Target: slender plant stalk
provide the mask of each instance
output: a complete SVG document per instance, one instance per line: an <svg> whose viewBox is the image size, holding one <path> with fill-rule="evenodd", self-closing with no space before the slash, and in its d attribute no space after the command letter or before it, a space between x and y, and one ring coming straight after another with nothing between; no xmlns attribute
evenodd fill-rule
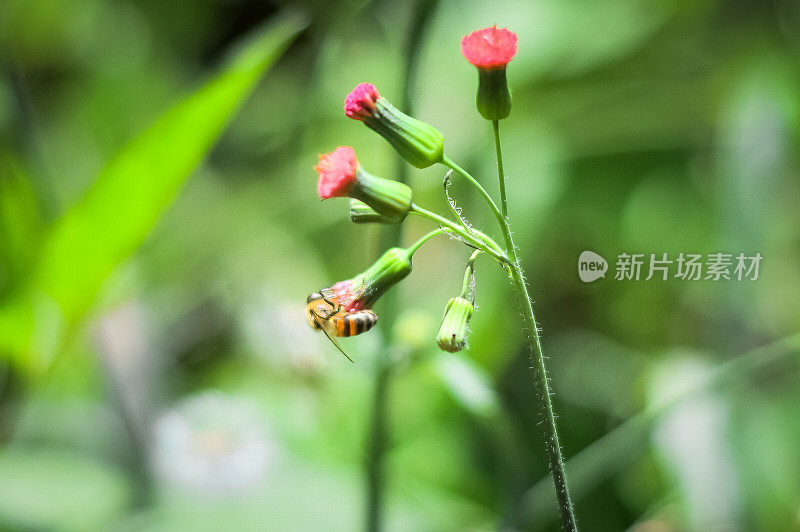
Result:
<svg viewBox="0 0 800 532"><path fill-rule="evenodd" d="M497 260L505 263L521 307L523 311L523 318L530 335L531 367L535 392L538 399L546 450L549 460L562 522L563 529L570 532L578 530L567 481L564 463L556 423L556 417L552 400L538 326L527 287L524 280L524 273L518 257L507 215L507 204L500 138L499 125L498 121L493 121L494 137L498 168L498 175L501 194L501 205L499 209L484 187L469 173L446 156L442 163L462 176L479 191L494 214L500 226L505 242L505 252L501 256L494 248L489 251ZM443 223L456 224L418 207L411 211ZM479 246L482 251L487 250Z"/></svg>
<svg viewBox="0 0 800 532"><path fill-rule="evenodd" d="M381 530L383 507L384 473L384 457L388 441L387 399L392 373L392 365L388 357L379 355L376 359L373 381L372 406L367 445L367 452L365 464L367 488L366 513L365 529L369 532L377 532ZM388 342L384 340L383 350L389 350Z"/></svg>
<svg viewBox="0 0 800 532"><path fill-rule="evenodd" d="M499 124L498 120L492 120L498 169L499 187L501 199L501 212L504 219L508 219L507 203L505 183L505 176L503 168L502 156L500 139Z"/></svg>
<svg viewBox="0 0 800 532"><path fill-rule="evenodd" d="M425 243L435 237L442 234L452 234L456 232L449 228L438 228L420 237L415 243L408 247L411 255L412 255ZM474 267L473 263L475 259L483 250L481 249L475 249L475 250L468 261L467 269L465 275L465 284L466 282L466 277L473 271Z"/></svg>
<svg viewBox="0 0 800 532"><path fill-rule="evenodd" d="M442 162L444 165L453 170L464 178L477 189L492 211L501 227L502 228L506 226L506 220L489 193L486 190L472 175L446 156L444 156Z"/></svg>
<svg viewBox="0 0 800 532"><path fill-rule="evenodd" d="M462 290L459 297L465 298L465 300L471 289L473 292L472 297L474 305L474 288L473 284L474 276L474 263L476 259L481 252L481 250L475 250L468 259L467 266L465 270L464 277L462 284Z"/></svg>
<svg viewBox="0 0 800 532"><path fill-rule="evenodd" d="M369 532L379 532L382 528L382 521L384 510L385 456L389 438L388 405L388 395L393 373L392 351L389 337L395 323L398 293L390 290L384 297L382 317L382 324L386 333L380 356L376 356L373 381L372 408L370 414L365 464L366 486L365 530ZM405 59L401 105L405 112L412 113L412 99L415 89L420 51L426 31L439 0L419 0L415 6L411 24L411 29L406 41ZM402 240L402 223L388 227L383 234L382 243L384 248L398 246ZM401 182L407 182L407 165L402 161L398 161L397 180Z"/></svg>
<svg viewBox="0 0 800 532"><path fill-rule="evenodd" d="M445 233L446 229L441 228L432 231L424 235L408 248L411 255L412 255L426 242L432 238L438 235Z"/></svg>
<svg viewBox="0 0 800 532"><path fill-rule="evenodd" d="M465 240L474 247L489 254L502 263L506 264L510 264L509 259L500 247L489 237L481 232L474 229L468 230L458 224L420 206L413 204L411 212L434 221L447 228Z"/></svg>
<svg viewBox="0 0 800 532"><path fill-rule="evenodd" d="M523 318L531 336L531 368L533 376L534 387L539 403L540 412L545 439L545 446L549 457L563 529L570 532L577 530L577 526L567 481L565 468L555 419L555 415L538 328L529 294L523 278L523 272L513 253L512 258L515 262L512 271L512 280L523 309Z"/></svg>
<svg viewBox="0 0 800 532"><path fill-rule="evenodd" d="M524 280L524 273L518 258L507 216L507 205L498 120L493 122L493 126L501 197L502 219L501 225L506 243L506 252L512 264L511 269L512 281L523 312L523 318L530 335L531 365L534 387L538 400L545 440L545 445L549 458L563 529L570 532L578 530L567 481L565 468L556 423L556 417L552 401L538 326L527 287Z"/></svg>

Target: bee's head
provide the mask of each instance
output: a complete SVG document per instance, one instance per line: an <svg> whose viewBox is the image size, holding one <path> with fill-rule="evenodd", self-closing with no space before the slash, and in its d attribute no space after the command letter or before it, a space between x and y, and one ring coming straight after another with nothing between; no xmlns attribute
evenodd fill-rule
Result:
<svg viewBox="0 0 800 532"><path fill-rule="evenodd" d="M309 308L306 313L307 320L312 329L316 330L320 330L321 326L318 321L319 318L315 312L315 311Z"/></svg>
<svg viewBox="0 0 800 532"><path fill-rule="evenodd" d="M322 294L315 292L316 293L311 293L307 298L307 304L309 304L313 301L319 300L323 298Z"/></svg>

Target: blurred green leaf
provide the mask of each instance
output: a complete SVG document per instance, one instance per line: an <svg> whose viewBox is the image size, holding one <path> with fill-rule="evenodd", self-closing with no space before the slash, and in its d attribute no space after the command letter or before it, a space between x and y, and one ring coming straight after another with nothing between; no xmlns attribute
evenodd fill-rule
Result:
<svg viewBox="0 0 800 532"><path fill-rule="evenodd" d="M435 372L455 401L466 410L479 416L490 416L497 413L499 401L491 385L491 380L488 374L480 367L467 358L442 354L438 354L433 361Z"/></svg>
<svg viewBox="0 0 800 532"><path fill-rule="evenodd" d="M0 297L12 289L24 274L40 235L41 224L36 203L36 195L23 169L10 154L0 153Z"/></svg>
<svg viewBox="0 0 800 532"><path fill-rule="evenodd" d="M234 53L220 73L201 88L171 109L152 126L126 146L107 164L81 201L59 219L44 239L40 259L33 272L32 291L0 307L0 347L15 354L34 351L34 317L39 314L37 301L44 299L55 302L65 323L73 322L90 307L108 275L141 244L158 219L256 85L265 71L280 55L306 23L298 15L286 15L257 34ZM33 364L40 366L46 355L36 354Z"/></svg>
<svg viewBox="0 0 800 532"><path fill-rule="evenodd" d="M127 507L130 500L130 490L122 474L103 465L68 452L51 449L34 451L8 449L0 453L0 524L11 529L81 529L96 528Z"/></svg>

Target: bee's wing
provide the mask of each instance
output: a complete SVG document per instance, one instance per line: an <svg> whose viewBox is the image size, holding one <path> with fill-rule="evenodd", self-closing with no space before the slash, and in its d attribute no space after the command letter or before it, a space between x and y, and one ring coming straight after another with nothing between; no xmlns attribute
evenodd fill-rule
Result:
<svg viewBox="0 0 800 532"><path fill-rule="evenodd" d="M352 363L354 363L353 359L350 358L343 349L338 341L334 331L333 330L333 325L329 322L325 321L323 325L322 330L327 337L340 352Z"/></svg>

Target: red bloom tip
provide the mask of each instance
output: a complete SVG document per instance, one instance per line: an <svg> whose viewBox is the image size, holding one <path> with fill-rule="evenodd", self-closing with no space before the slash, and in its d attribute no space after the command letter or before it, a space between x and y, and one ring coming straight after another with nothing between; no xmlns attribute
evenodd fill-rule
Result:
<svg viewBox="0 0 800 532"><path fill-rule="evenodd" d="M354 312L364 309L364 301L360 299L361 291L357 289L352 280L338 282L331 287L331 289L335 298L344 308L346 312Z"/></svg>
<svg viewBox="0 0 800 532"><path fill-rule="evenodd" d="M344 109L347 116L357 120L363 120L372 117L375 109L375 102L380 96L375 86L369 83L361 83L354 88L346 97Z"/></svg>
<svg viewBox="0 0 800 532"><path fill-rule="evenodd" d="M473 32L463 38L461 44L462 54L468 62L480 69L491 69L503 67L513 58L517 50L517 35L506 28L499 29L495 26L482 29Z"/></svg>
<svg viewBox="0 0 800 532"><path fill-rule="evenodd" d="M318 195L323 199L346 196L356 180L356 171L358 164L354 150L347 146L340 146L330 154L319 155L319 163L313 168L319 173L318 188Z"/></svg>

